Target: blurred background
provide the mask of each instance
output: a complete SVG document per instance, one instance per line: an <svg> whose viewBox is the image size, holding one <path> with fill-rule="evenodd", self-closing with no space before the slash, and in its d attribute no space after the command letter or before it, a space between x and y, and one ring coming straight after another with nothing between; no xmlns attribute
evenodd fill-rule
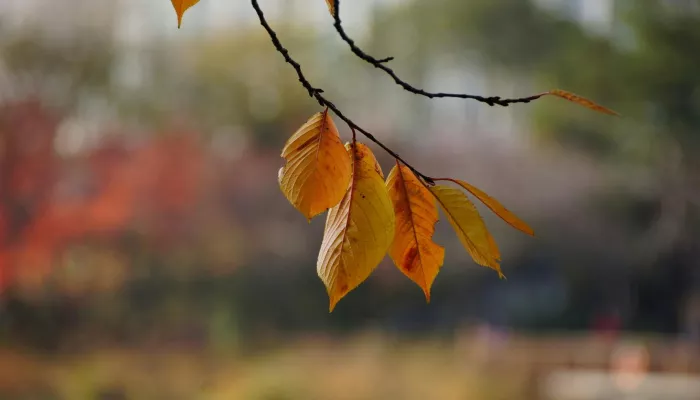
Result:
<svg viewBox="0 0 700 400"><path fill-rule="evenodd" d="M328 298L314 268L325 217L308 222L287 203L277 184L281 148L288 137L318 109L271 44L247 1L203 0L188 12L179 31L170 1L0 0L0 400L250 399L255 400L334 399L597 399L700 399L700 163L695 156L700 150L700 3L696 0L357 0L342 3L347 32L376 57L395 56L390 65L404 79L429 90L518 97L561 87L619 111L625 118L611 118L551 97L503 109L461 100L430 100L404 92L384 75L354 57L335 33L322 0L260 0L273 26L311 80L346 113L429 175L462 178L490 193L531 224L537 237L523 236L480 208L502 251L505 280L472 262L445 221L438 224L436 239L447 251L428 306L420 289L400 273L387 257L372 276L328 314ZM373 146L386 173L393 162ZM350 131L338 122L344 141Z"/></svg>

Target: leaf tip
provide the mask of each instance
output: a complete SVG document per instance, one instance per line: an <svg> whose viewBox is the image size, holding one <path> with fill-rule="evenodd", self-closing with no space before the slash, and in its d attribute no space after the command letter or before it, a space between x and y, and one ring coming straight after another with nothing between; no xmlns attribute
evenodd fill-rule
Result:
<svg viewBox="0 0 700 400"><path fill-rule="evenodd" d="M545 95L552 95L572 102L595 111L612 116L621 117L619 113L606 107L600 105L590 100L570 92L563 90L559 89L555 89L545 93Z"/></svg>
<svg viewBox="0 0 700 400"><path fill-rule="evenodd" d="M329 314L332 313L337 304L339 299L337 299L333 297L331 297L329 305Z"/></svg>
<svg viewBox="0 0 700 400"><path fill-rule="evenodd" d="M335 0L326 0L327 6L331 16L334 16L335 14Z"/></svg>
<svg viewBox="0 0 700 400"><path fill-rule="evenodd" d="M533 237L535 236L535 232L534 231L531 227L526 224L521 225L523 226L515 226L515 228L523 233Z"/></svg>

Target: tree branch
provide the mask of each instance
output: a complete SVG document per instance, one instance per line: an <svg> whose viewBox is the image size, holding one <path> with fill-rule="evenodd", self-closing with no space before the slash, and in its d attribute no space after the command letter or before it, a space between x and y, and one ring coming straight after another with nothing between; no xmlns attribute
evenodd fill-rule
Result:
<svg viewBox="0 0 700 400"><path fill-rule="evenodd" d="M339 35L349 46L355 55L373 66L383 71L391 77L397 85L401 86L406 91L429 98L455 98L475 100L492 106L496 105L505 107L515 103L528 103L543 96L543 94L539 94L521 98L505 99L497 96L493 97L486 97L475 95L456 93L429 92L411 85L397 76L395 72L384 64L394 59L394 57L390 57L378 59L366 53L356 45L353 39L348 36L343 27L340 17L340 0L334 0L334 6L333 14L334 22L334 26Z"/></svg>
<svg viewBox="0 0 700 400"><path fill-rule="evenodd" d="M434 180L428 176L421 173L402 158L396 153L377 139L370 133L345 116L334 104L322 95L323 89L315 88L305 76L302 71L301 65L290 56L289 52L281 43L276 33L271 27L267 21L262 10L259 5L257 0L251 0L251 3L258 16L260 23L268 34L276 50L284 57L285 61L293 67L297 74L299 82L308 92L310 97L314 98L320 105L329 109L348 125L355 136L355 131L358 131L393 157L408 167L412 172L425 181L430 184L434 184Z"/></svg>

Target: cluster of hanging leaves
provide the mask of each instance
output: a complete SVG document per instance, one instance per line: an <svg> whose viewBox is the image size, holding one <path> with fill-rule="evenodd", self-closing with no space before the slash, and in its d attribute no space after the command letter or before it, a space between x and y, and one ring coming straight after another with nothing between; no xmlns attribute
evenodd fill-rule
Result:
<svg viewBox="0 0 700 400"><path fill-rule="evenodd" d="M331 312L340 299L367 279L387 253L397 268L421 288L429 303L431 286L444 262L444 248L433 241L435 226L439 218L438 207L443 212L464 247L477 264L493 269L504 279L500 266L501 256L497 245L467 193L471 194L511 226L529 235L535 235L530 227L496 200L467 182L451 178L424 180L398 160L386 178L374 155L367 146L354 140L343 145L336 127L327 110L312 116L286 143L281 155L287 161L278 174L280 188L291 204L309 220L328 210L323 238L317 261L317 273L327 288ZM613 111L575 94L557 89L531 96L530 101L546 96L558 97L605 114L619 115ZM177 15L178 29L181 25L183 14L200 0L171 0ZM325 0L331 15L335 15L335 1Z"/></svg>
<svg viewBox="0 0 700 400"><path fill-rule="evenodd" d="M327 110L314 115L286 142L281 154L287 163L280 169L278 178L281 190L292 205L309 220L328 210L323 239L317 261L317 271L328 291L331 312L340 299L367 279L387 253L399 269L420 287L429 302L431 286L443 263L445 249L433 241L439 206L464 246L477 264L492 268L502 277L499 250L475 206L464 192L471 193L512 226L533 236L531 228L497 201L477 188L463 181L446 179L440 181L455 183L458 187L429 184L418 177L408 167L397 162L385 179L381 168L369 147L356 141L343 145L336 127Z"/></svg>

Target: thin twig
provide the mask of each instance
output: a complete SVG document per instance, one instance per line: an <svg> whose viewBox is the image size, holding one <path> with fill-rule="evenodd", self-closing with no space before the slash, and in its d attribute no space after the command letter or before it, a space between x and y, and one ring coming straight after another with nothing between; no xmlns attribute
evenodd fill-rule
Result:
<svg viewBox="0 0 700 400"><path fill-rule="evenodd" d="M397 85L401 86L406 91L429 98L455 98L475 100L492 106L496 105L505 107L515 103L527 103L540 98L544 94L540 94L519 98L505 99L497 96L489 97L459 93L428 92L422 89L416 87L399 78L393 70L384 64L394 59L394 57L390 57L378 59L366 53L356 45L353 39L348 36L343 27L340 17L340 0L334 0L334 9L333 13L334 23L334 27L342 39L348 44L355 55L373 66L383 71L391 77Z"/></svg>
<svg viewBox="0 0 700 400"><path fill-rule="evenodd" d="M305 76L302 71L301 65L291 57L288 50L281 43L275 31L271 28L266 19L262 10L259 5L257 0L251 0L251 3L257 14L260 22L263 27L267 32L275 48L295 70L297 74L299 82L308 92L310 97L315 98L320 105L326 107L331 110L353 130L359 131L368 139L373 142L396 159L400 161L410 169L415 174L429 183L433 183L433 179L421 173L402 158L395 152L385 145L366 130L361 127L347 117L330 101L322 95L323 89L315 88Z"/></svg>

